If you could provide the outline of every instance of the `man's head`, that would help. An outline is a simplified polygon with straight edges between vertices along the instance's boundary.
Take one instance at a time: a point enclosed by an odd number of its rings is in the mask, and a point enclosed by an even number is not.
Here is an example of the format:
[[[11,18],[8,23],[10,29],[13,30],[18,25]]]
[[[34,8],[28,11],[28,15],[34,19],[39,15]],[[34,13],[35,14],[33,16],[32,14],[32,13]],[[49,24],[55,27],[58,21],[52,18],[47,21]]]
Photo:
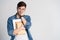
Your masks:
[[[17,5],[17,13],[20,15],[25,14],[23,13],[26,9],[26,3],[22,1],[20,1]]]

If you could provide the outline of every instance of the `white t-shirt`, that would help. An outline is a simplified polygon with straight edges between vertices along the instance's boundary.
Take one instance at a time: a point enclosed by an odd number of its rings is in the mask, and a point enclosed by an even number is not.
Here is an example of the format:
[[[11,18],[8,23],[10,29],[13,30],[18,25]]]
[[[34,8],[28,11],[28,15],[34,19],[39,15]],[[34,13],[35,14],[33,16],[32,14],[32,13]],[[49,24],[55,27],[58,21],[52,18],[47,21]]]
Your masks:
[[[17,35],[14,40],[28,40],[27,33],[24,35]]]

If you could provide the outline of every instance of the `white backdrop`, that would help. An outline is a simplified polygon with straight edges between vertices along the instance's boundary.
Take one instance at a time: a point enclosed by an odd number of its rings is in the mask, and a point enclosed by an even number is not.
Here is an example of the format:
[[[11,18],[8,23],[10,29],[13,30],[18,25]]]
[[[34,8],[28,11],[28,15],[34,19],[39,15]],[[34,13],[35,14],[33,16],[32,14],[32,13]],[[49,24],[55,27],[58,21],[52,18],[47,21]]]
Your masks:
[[[32,22],[32,27],[31,25],[30,31],[32,35],[34,40],[60,40],[60,0],[22,0],[25,1],[27,4],[27,9],[25,13],[31,16]],[[20,0],[0,0],[0,40],[9,40],[10,38],[7,33],[7,20],[9,16],[10,18],[10,16],[15,14],[16,12],[16,6],[19,1],[22,1]]]

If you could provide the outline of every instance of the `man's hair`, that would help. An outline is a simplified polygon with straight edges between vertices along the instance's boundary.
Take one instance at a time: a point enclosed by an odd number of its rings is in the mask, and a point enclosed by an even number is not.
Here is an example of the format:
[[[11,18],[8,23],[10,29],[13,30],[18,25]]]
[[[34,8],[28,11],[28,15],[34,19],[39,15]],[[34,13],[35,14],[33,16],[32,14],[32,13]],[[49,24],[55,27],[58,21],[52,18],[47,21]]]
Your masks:
[[[22,1],[21,1],[17,4],[17,8],[22,7],[20,6],[25,6],[26,8],[26,3]]]

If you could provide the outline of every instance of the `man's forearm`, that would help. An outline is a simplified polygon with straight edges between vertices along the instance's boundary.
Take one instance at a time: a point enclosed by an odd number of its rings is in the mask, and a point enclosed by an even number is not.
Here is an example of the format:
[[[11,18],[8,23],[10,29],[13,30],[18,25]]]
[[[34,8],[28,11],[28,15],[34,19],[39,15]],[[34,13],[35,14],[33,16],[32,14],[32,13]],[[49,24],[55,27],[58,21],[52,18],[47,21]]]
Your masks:
[[[23,25],[26,25],[26,21],[27,22],[25,18],[23,17],[21,17],[21,18]]]

